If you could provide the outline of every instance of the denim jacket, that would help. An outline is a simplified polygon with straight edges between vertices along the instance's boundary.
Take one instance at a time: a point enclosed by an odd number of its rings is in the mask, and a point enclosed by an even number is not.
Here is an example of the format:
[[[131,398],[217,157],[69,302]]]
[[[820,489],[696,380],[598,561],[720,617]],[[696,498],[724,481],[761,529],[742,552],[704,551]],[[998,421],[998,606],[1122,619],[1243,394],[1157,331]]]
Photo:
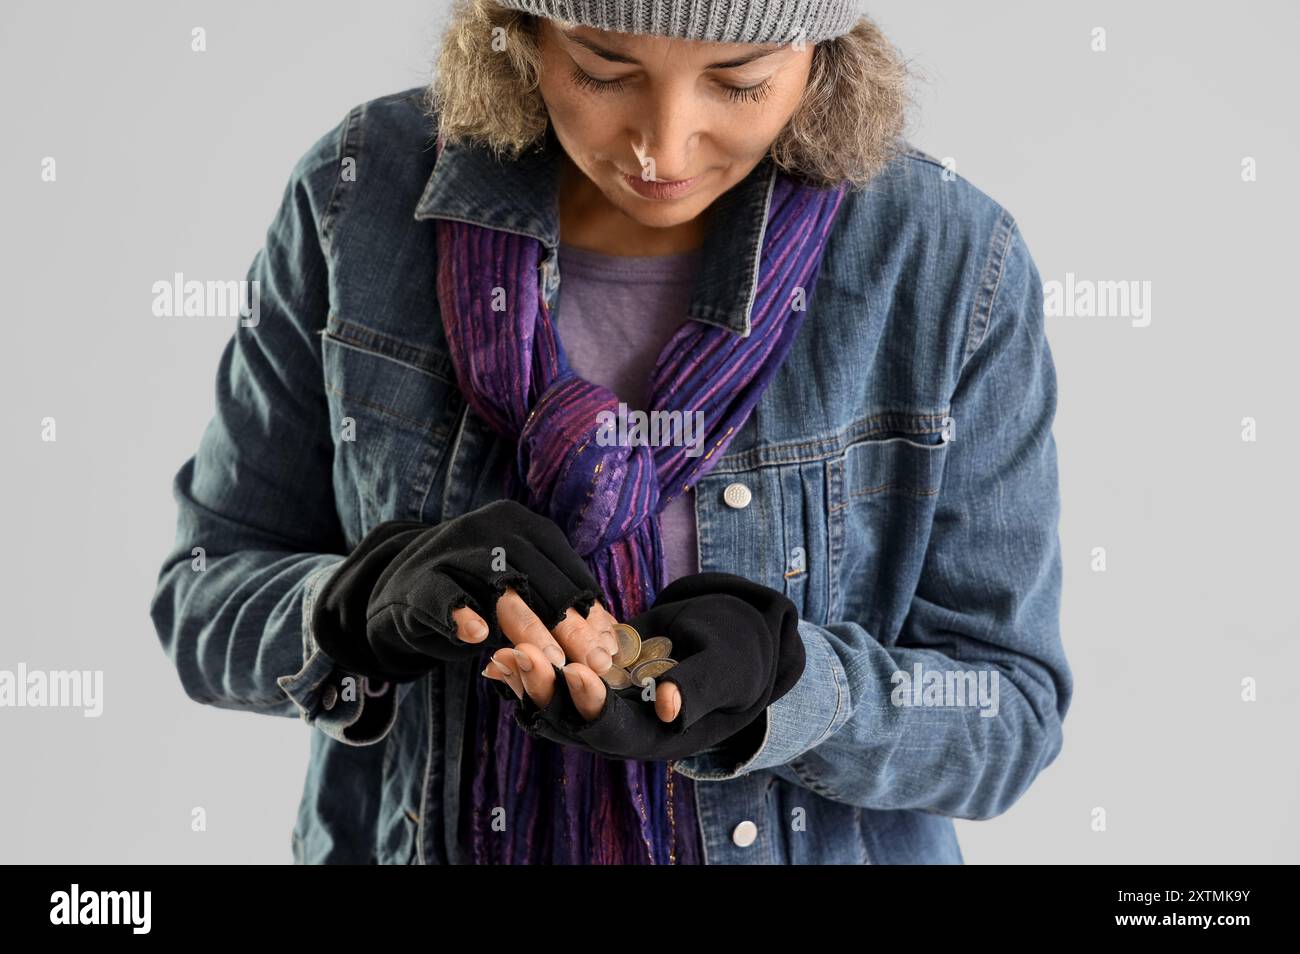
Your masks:
[[[1058,753],[1073,683],[1060,639],[1059,501],[1053,423],[1057,398],[1039,275],[1010,213],[909,145],[868,186],[850,191],[833,226],[803,326],[787,360],[726,452],[694,490],[699,569],[737,573],[787,594],[799,611],[807,664],[799,682],[734,743],[674,763],[675,771],[694,779],[706,863],[961,863],[952,818],[985,819],[1006,812]],[[457,387],[436,299],[435,219],[449,218],[529,235],[543,242],[542,288],[552,309],[560,303],[552,153],[499,162],[482,148],[450,144],[435,166],[434,123],[421,112],[418,88],[359,105],[299,160],[248,279],[260,282],[260,316],[239,322],[218,364],[215,416],[173,483],[179,514],[176,542],[161,571],[151,616],[188,696],[202,704],[304,719],[312,751],[292,844],[295,862],[466,863],[457,835],[467,700],[481,666],[442,664],[415,682],[375,686],[345,672],[316,647],[308,620],[321,583],[368,530],[389,518],[438,523],[498,499],[514,450],[469,410]],[[688,316],[746,336],[774,169],[768,158],[719,199]]]

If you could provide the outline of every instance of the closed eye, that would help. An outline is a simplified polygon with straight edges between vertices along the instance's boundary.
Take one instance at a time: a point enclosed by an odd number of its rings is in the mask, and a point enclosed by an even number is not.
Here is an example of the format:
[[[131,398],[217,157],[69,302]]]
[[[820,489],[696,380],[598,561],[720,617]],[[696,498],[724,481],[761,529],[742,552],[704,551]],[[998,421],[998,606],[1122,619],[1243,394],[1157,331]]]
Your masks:
[[[731,101],[756,103],[765,98],[771,92],[771,80],[764,80],[763,82],[747,87],[736,87],[725,84],[718,84],[724,93]],[[591,76],[575,64],[571,76],[574,83],[579,87],[597,92],[617,93],[623,90],[625,86],[624,80],[600,80]]]

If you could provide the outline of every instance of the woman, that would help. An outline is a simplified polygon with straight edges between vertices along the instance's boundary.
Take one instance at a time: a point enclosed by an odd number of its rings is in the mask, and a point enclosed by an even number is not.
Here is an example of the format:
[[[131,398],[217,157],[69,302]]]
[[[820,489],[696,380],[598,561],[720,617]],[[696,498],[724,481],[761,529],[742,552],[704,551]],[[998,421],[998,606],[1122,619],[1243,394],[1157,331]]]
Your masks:
[[[1005,811],[1057,754],[1073,685],[1060,641],[1054,369],[1043,330],[1041,281],[1010,214],[901,139],[905,72],[895,52],[850,0],[662,3],[469,0],[454,11],[432,87],[361,104],[300,160],[250,277],[261,282],[261,322],[237,329],[220,362],[217,416],[175,482],[180,528],[152,606],[156,628],[191,698],[213,705],[293,715],[318,728],[293,846],[298,862],[545,863],[961,863],[951,817],[987,818]]]

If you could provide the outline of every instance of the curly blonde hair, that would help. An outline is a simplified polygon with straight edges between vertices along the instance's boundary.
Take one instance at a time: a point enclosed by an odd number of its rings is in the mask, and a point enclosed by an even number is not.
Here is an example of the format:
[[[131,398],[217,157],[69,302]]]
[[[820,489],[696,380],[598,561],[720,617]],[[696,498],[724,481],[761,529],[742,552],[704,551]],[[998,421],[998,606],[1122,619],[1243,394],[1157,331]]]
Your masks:
[[[876,176],[899,149],[909,105],[908,69],[898,52],[869,18],[862,17],[848,34],[815,44],[808,81],[800,104],[768,150],[776,166],[815,185],[830,186],[845,181],[859,188]],[[501,7],[492,0],[456,0],[424,103],[447,141],[471,139],[490,147],[498,157],[512,158],[543,143],[550,121],[539,88],[538,17]]]

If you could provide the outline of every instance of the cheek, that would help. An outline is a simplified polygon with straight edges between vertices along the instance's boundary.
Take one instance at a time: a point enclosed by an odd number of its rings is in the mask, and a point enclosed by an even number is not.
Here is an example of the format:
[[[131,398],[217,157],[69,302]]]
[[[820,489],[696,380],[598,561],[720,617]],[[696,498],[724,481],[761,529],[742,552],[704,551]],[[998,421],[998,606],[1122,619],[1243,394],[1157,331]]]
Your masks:
[[[774,89],[765,114],[764,126],[775,137],[799,107],[807,87],[807,71],[798,74],[797,79],[782,83]]]
[[[593,145],[609,138],[611,131],[622,128],[622,122],[616,110],[612,109],[599,110],[591,108],[588,102],[571,98],[561,98],[559,102],[560,112],[551,114],[553,122],[565,129],[570,139]]]
[[[562,76],[548,81],[545,77],[538,85],[552,124],[561,138],[565,142],[593,145],[609,135],[609,130],[619,128],[622,121],[616,108],[612,105],[600,108],[593,108],[590,95],[576,88]]]
[[[726,153],[734,157],[760,159],[784,127],[789,115],[788,109],[774,107],[770,103],[764,107],[754,107],[747,116],[744,111],[736,112],[713,125],[713,138]]]
[[[553,123],[558,127],[571,127],[581,115],[581,90],[576,89],[563,73],[563,66],[558,55],[544,46],[542,63],[538,80],[538,89]]]
[[[730,154],[761,157],[781,133],[800,104],[806,85],[801,79],[797,82],[780,82],[763,103],[746,106],[730,106],[717,112],[718,120],[714,126],[716,136]]]
[[[621,145],[616,141],[611,141],[611,131],[622,127],[613,124],[618,120],[609,113],[597,114],[584,104],[575,104],[561,99],[549,107],[551,124],[560,142],[571,157],[592,175],[591,162],[617,154],[624,162],[635,163],[633,159],[623,155],[626,150],[626,142]]]

